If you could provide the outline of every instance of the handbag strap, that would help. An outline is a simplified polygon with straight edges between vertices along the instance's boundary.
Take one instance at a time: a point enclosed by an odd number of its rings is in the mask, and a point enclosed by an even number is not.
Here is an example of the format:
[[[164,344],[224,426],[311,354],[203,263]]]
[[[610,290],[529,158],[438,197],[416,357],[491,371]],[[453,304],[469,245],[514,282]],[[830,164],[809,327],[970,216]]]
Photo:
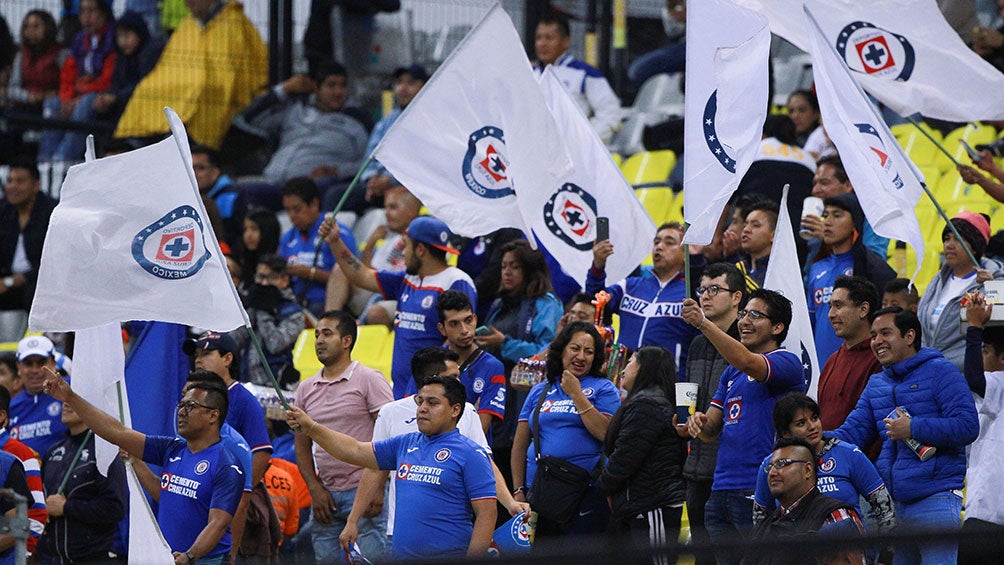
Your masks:
[[[533,416],[533,436],[535,452],[535,460],[540,461],[540,446],[539,417],[541,408],[550,386],[548,386],[542,391],[535,408]],[[601,449],[600,457],[591,473],[592,478],[594,481],[598,478],[602,471],[606,458]],[[560,385],[556,380],[554,384]]]

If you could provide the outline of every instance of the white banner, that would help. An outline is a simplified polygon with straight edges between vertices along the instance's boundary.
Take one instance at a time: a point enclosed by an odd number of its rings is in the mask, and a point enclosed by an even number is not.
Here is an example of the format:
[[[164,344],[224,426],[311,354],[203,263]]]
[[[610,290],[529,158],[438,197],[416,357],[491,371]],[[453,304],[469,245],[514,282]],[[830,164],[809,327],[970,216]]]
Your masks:
[[[768,103],[768,66],[770,35],[766,19],[752,11],[737,7],[724,0],[703,0],[688,4],[687,27],[685,126],[684,181],[684,217],[690,225],[683,242],[704,245],[711,243],[721,213],[757,154]]]
[[[522,188],[531,189],[536,185],[559,186],[571,169],[571,163],[554,120],[550,114],[513,24],[502,8],[496,3],[428,81],[374,150],[374,156],[437,217],[459,235],[474,237],[505,227],[516,227],[529,233],[528,226],[515,197]]]

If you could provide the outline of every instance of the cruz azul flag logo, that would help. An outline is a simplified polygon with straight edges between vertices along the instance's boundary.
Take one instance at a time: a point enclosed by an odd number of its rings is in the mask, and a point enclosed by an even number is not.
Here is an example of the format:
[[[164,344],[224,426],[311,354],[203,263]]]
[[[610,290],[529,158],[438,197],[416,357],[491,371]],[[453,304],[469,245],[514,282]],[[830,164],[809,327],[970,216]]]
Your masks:
[[[736,161],[726,151],[717,134],[715,125],[715,121],[717,110],[717,90],[712,92],[705,106],[703,119],[705,140],[709,149],[715,157],[726,170],[734,174],[736,171]]]
[[[908,81],[913,71],[916,59],[913,47],[906,37],[886,30],[867,22],[855,21],[844,27],[838,35],[836,45],[837,51],[851,70],[869,75],[901,81]]]
[[[904,188],[904,182],[900,176],[899,172],[892,167],[892,160],[880,136],[877,131],[871,124],[865,123],[856,123],[854,124],[864,141],[870,148],[874,154],[881,168],[894,186],[898,189]]]
[[[597,207],[595,198],[590,194],[580,187],[572,183],[566,183],[555,192],[545,205],[543,211],[545,224],[552,233],[568,245],[581,251],[591,250],[595,239],[595,226],[597,214]]]
[[[492,199],[500,198],[514,194],[508,174],[509,161],[506,152],[503,130],[497,127],[485,126],[471,134],[468,139],[468,149],[462,164],[463,177],[468,188],[479,196]]]
[[[192,206],[184,205],[176,208],[142,230],[134,237],[132,245],[132,254],[135,261],[147,272],[161,279],[182,279],[195,275],[211,256],[204,241],[204,227],[201,217]]]

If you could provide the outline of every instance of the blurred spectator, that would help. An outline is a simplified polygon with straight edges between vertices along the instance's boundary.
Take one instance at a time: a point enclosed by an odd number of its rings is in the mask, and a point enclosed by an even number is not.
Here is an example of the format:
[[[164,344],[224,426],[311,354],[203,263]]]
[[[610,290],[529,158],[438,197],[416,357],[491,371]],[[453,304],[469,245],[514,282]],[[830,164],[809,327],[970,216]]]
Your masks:
[[[501,277],[501,247],[512,241],[526,238],[521,230],[513,228],[502,228],[488,234],[474,238],[462,238],[459,246],[460,254],[457,261],[457,267],[469,275],[474,282],[477,293],[478,301],[476,305],[476,312],[481,318],[485,318],[489,307],[497,296]]]
[[[560,319],[556,327],[556,333],[560,333],[567,324],[577,321],[592,323],[596,323],[596,306],[593,301],[595,299],[586,293],[581,292],[575,294],[565,305],[564,314]]]
[[[264,482],[270,496],[276,514],[281,524],[282,541],[286,541],[296,534],[299,528],[299,512],[294,493],[293,478],[287,470],[273,464],[274,458],[272,458],[264,476]]]
[[[290,279],[286,271],[286,261],[281,255],[274,254],[262,256],[257,266],[253,285],[247,292],[245,303],[252,327],[258,335],[271,372],[281,385],[288,386],[299,382],[299,374],[293,366],[292,350],[297,338],[305,326],[305,317],[290,288]],[[242,381],[265,386],[273,386],[252,343],[248,343],[242,354]]]
[[[15,43],[8,24],[4,17],[0,14],[0,85],[5,85],[9,79],[12,64],[18,49]]]
[[[365,266],[380,270],[399,271],[405,269],[403,234],[407,227],[420,213],[421,203],[415,196],[402,186],[396,186],[385,193],[385,210],[386,223],[377,227],[370,235],[363,247],[360,259]],[[386,300],[378,294],[350,285],[339,267],[335,267],[327,283],[326,310],[341,310],[347,306],[351,313],[359,318],[361,324],[382,324],[392,328],[397,305],[396,300]]]
[[[1004,25],[995,29],[979,26],[972,29],[972,47],[974,51],[989,62],[1000,71],[1004,72]],[[999,11],[1000,16],[1004,18],[1004,2],[998,1]]]
[[[43,101],[47,98],[57,96],[59,91],[60,75],[64,54],[57,40],[57,27],[54,19],[50,13],[44,10],[32,10],[27,13],[21,25],[21,46],[14,59],[6,92],[6,103],[12,108],[41,114]]]
[[[161,17],[159,5],[161,0],[125,0],[125,8],[127,12],[131,11],[139,15],[143,20],[151,38],[157,40],[161,40],[163,36],[160,19]]]
[[[126,11],[116,23],[115,35],[118,55],[111,81],[111,88],[99,94],[94,101],[93,110],[96,115],[113,124],[117,122],[137,85],[154,67],[161,53],[163,46],[160,42],[152,38],[143,18],[135,12]]]
[[[281,236],[279,251],[287,260],[287,274],[292,277],[293,290],[299,303],[309,310],[315,317],[324,312],[325,296],[325,286],[335,262],[331,249],[322,242],[318,230],[325,219],[320,212],[317,186],[310,178],[298,177],[286,182],[282,191],[282,203],[293,226]],[[352,255],[357,254],[357,246],[351,231],[344,224],[338,223],[339,232]]]
[[[981,146],[980,160],[974,162],[980,170],[990,173],[994,177],[989,177],[978,172],[976,168],[968,165],[958,165],[957,169],[964,182],[980,186],[990,196],[999,202],[1004,202],[1004,184],[1000,181],[1004,181],[1004,169],[997,165],[992,152]],[[995,151],[999,152],[998,143],[993,143]]]
[[[0,453],[0,478],[3,488],[31,500],[33,492],[27,487],[26,475],[23,464],[13,455],[6,453]],[[16,520],[17,509],[11,497],[5,496],[0,502],[0,515],[4,516],[5,520]],[[5,535],[3,540],[6,548],[0,552],[0,559],[6,563],[15,563],[15,552],[13,536]]]
[[[268,183],[245,186],[253,202],[275,209],[277,205],[278,186],[294,177],[308,176],[316,182],[322,191],[341,178],[350,178],[355,175],[361,165],[372,122],[363,110],[347,105],[349,93],[348,76],[345,66],[331,62],[319,65],[313,76],[299,75],[291,77],[254,101],[234,122],[238,127],[265,139],[278,142],[278,146],[262,173]]]
[[[400,0],[311,0],[310,13],[303,39],[304,56],[307,60],[311,72],[324,61],[333,59],[344,62],[352,73],[365,73],[368,67],[373,54],[372,41],[376,28],[374,16],[379,12],[397,12],[400,8]]]
[[[242,241],[240,261],[243,273],[243,286],[248,287],[253,284],[259,258],[266,255],[278,252],[280,233],[281,228],[275,213],[270,210],[251,208],[243,220]]]
[[[398,105],[374,126],[366,146],[366,156],[371,155],[384,137],[384,135],[398,119],[429,79],[429,73],[422,65],[414,64],[408,67],[403,67],[394,71],[394,97]],[[384,195],[390,188],[402,186],[379,161],[372,160],[358,179],[366,184],[364,199],[371,206],[380,206],[384,199]],[[353,198],[349,197],[345,204],[349,207]],[[332,194],[329,199],[336,196],[341,196]]]
[[[563,16],[556,14],[542,16],[536,27],[535,44],[536,57],[535,70],[542,73],[546,66],[551,65],[557,76],[584,114],[589,118],[593,128],[604,142],[608,142],[620,127],[621,116],[620,101],[601,72],[597,69],[573,57],[568,51],[571,45],[570,30],[568,20]]]
[[[748,208],[740,239],[741,258],[736,265],[746,278],[748,292],[762,287],[764,282],[772,249],[778,216],[779,206],[775,201],[764,200],[752,205]]]
[[[653,76],[664,73],[669,74],[683,72],[686,63],[685,48],[686,0],[667,0],[661,11],[663,28],[668,38],[667,44],[638,57],[629,65],[627,73],[628,80],[636,87],[640,88],[644,82]]]
[[[10,396],[15,396],[23,390],[23,385],[17,371],[17,363],[15,354],[4,354],[0,356],[0,385],[8,390]]]
[[[811,137],[817,137],[823,135],[820,126],[821,115],[817,97],[813,92],[806,90],[796,90],[790,94],[787,103],[788,115],[795,125],[795,144],[800,147],[806,148]],[[814,138],[813,145],[818,143]]]
[[[890,281],[885,285],[882,297],[881,307],[886,308],[892,306],[896,306],[916,312],[920,298],[916,288],[909,279],[903,278],[897,278]]]
[[[816,171],[813,181],[812,196],[825,199],[845,193],[853,192],[854,188],[845,170],[839,155],[834,154],[819,159],[816,164]],[[800,231],[811,233],[811,238],[808,243],[810,257],[816,253],[819,247],[822,236],[823,222],[820,217],[811,214],[801,218]],[[866,217],[862,234],[863,244],[869,249],[884,258],[888,256],[889,239],[874,232]]]
[[[0,393],[0,450],[15,457],[21,462],[27,486],[30,491],[28,515],[30,531],[30,536],[27,542],[27,549],[29,554],[33,553],[47,521],[48,515],[44,501],[45,497],[41,474],[40,460],[37,452],[12,436],[12,430],[8,430],[8,422],[10,415],[11,397],[4,388]]]
[[[81,122],[89,121],[95,118],[94,104],[99,94],[110,89],[117,60],[115,23],[110,0],[80,0],[80,19],[82,28],[69,47],[69,54],[61,69],[59,96],[46,99],[44,103],[44,116],[48,118],[58,118]],[[38,158],[39,162],[60,161],[78,161],[83,160],[86,132],[62,130],[45,130],[39,144]]]
[[[27,316],[30,309],[42,253],[42,249],[51,214],[57,202],[40,191],[39,171],[34,162],[19,159],[11,162],[4,191],[5,197],[0,202],[0,283],[0,342],[16,341],[23,335],[27,327]]]
[[[174,109],[185,124],[189,135],[195,140],[212,148],[218,148],[233,116],[238,113],[267,82],[268,53],[255,27],[244,14],[241,3],[216,0],[185,0],[192,14],[185,18],[171,36],[158,63],[136,88],[119,122],[115,138],[145,138],[166,133],[169,128],[162,111],[165,105]]]
[[[959,241],[947,225],[942,232],[944,264],[927,287],[925,294],[920,300],[916,311],[922,328],[921,343],[926,347],[935,347],[961,371],[963,367],[965,348],[965,336],[960,330],[961,301],[964,295],[976,289],[988,280],[1004,280],[1004,264],[982,256],[990,237],[989,217],[981,213],[963,211],[950,220],[964,241]],[[966,247],[980,264],[975,266],[966,251]]]
[[[242,237],[244,229],[244,218],[247,208],[246,197],[236,187],[232,179],[221,171],[219,164],[219,156],[217,152],[205,146],[193,144],[191,148],[193,168],[200,193],[205,197],[211,198],[216,204],[224,230],[223,234],[217,234],[232,247],[236,247]]]

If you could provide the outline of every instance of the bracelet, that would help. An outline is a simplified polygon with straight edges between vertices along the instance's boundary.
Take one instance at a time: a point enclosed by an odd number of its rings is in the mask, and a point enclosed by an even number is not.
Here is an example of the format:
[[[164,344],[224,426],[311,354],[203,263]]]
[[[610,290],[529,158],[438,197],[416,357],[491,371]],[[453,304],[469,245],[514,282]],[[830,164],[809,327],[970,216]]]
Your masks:
[[[316,420],[312,422],[312,424],[308,430],[306,430],[305,435],[307,437],[311,436],[310,435],[310,434],[316,425]]]
[[[312,267],[311,266],[309,279],[312,281],[315,281],[316,267]]]
[[[581,416],[586,413],[587,413],[592,410],[595,409],[595,405],[592,405],[591,403],[590,407],[583,411],[578,412],[578,415]]]
[[[701,323],[695,328],[699,331],[700,331],[707,319],[705,314],[704,314],[702,309],[702,319]]]
[[[525,493],[527,489],[526,488],[525,486],[520,486],[520,487],[514,490],[512,494],[514,496],[515,496],[521,493]]]

